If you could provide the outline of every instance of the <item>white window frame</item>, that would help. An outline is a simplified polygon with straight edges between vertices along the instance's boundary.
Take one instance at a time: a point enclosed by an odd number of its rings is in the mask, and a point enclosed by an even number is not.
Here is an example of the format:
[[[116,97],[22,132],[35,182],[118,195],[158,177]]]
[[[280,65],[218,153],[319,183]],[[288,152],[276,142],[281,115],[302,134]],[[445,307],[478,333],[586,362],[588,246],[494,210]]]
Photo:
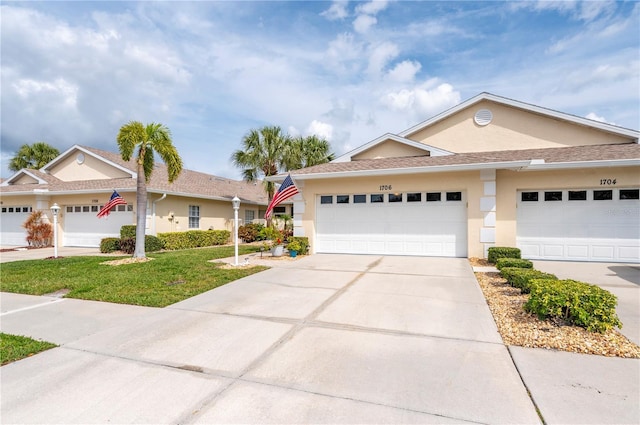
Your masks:
[[[255,210],[252,210],[248,209],[246,210],[245,211],[245,224],[252,223],[255,219]]]
[[[188,228],[191,229],[199,229],[200,227],[200,206],[196,205],[189,205],[188,208]]]

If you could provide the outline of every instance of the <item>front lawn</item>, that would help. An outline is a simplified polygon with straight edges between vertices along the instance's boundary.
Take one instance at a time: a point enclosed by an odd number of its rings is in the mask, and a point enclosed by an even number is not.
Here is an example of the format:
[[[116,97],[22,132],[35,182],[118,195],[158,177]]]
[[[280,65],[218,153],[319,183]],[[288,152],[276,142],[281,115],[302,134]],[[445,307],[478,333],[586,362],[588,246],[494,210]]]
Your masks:
[[[39,341],[26,337],[0,333],[0,365],[4,365],[33,355],[40,352],[56,347],[56,345],[48,342]]]
[[[227,269],[221,268],[219,263],[208,262],[209,260],[234,256],[234,246],[227,246],[146,254],[153,261],[112,266],[100,264],[115,258],[98,256],[84,257],[71,257],[52,259],[11,262],[2,264],[0,290],[6,292],[39,295],[51,293],[61,290],[70,290],[66,297],[144,306],[163,307],[183,300],[268,268],[259,266],[249,268]],[[240,246],[239,251],[240,255],[257,251],[260,247],[252,246]]]

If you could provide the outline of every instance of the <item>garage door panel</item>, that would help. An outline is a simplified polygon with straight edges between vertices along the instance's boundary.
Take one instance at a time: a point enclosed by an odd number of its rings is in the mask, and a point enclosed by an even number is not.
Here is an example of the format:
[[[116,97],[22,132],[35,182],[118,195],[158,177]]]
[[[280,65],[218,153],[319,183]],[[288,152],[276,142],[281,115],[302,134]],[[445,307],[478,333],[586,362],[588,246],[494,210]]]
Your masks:
[[[316,252],[323,252],[404,255],[466,256],[467,245],[466,236],[466,201],[446,201],[427,203],[425,194],[422,202],[406,202],[406,195],[402,196],[404,202],[389,203],[385,194],[385,203],[349,204],[317,204],[316,213]],[[349,243],[338,243],[347,239]]]
[[[522,201],[521,192],[518,192],[517,225],[517,245],[521,250],[524,258],[537,259],[624,262],[640,262],[640,200],[620,199],[619,189],[612,189],[612,200],[594,200],[594,189],[587,189],[587,201],[568,201],[567,190],[563,190],[563,201],[544,201],[543,190],[539,190],[539,201]]]
[[[24,246],[28,244],[26,240],[27,234],[26,230],[22,227],[28,218],[30,213],[3,212],[0,217],[0,245],[9,246]]]

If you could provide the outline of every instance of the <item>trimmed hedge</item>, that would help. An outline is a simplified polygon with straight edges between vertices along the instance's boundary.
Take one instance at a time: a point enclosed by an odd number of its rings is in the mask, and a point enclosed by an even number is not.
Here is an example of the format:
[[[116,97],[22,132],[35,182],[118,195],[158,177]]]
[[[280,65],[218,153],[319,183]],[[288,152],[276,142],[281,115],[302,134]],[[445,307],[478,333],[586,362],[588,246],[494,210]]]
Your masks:
[[[164,245],[164,249],[170,250],[187,249],[201,247],[206,247],[226,244],[230,238],[230,231],[224,230],[191,230],[189,231],[181,232],[159,233],[158,236],[162,241]]]
[[[524,310],[536,314],[541,320],[550,317],[562,318],[574,324],[585,328],[589,331],[602,333],[616,326],[622,329],[622,324],[615,312],[617,301],[616,296],[598,286],[573,280],[561,280],[535,279],[530,282],[531,293],[529,299],[524,306]]]
[[[504,267],[500,273],[502,277],[506,279],[508,283],[512,286],[520,289],[522,293],[530,293],[530,282],[535,279],[551,279],[558,280],[555,275],[542,272],[534,269],[510,267]]]
[[[249,223],[242,226],[239,226],[238,231],[238,237],[244,241],[244,242],[249,243],[253,242],[257,240],[261,240],[260,233],[264,227],[262,224],[256,223]]]
[[[103,253],[111,253],[120,250],[120,239],[118,238],[103,238],[100,243],[100,252]]]
[[[163,250],[164,244],[161,239],[152,235],[145,235],[145,252],[153,252]],[[121,251],[128,254],[132,254],[135,252],[135,248],[136,238],[122,238],[119,243]]]
[[[494,263],[500,258],[510,258],[521,259],[521,253],[520,249],[511,247],[490,247],[488,250],[488,260],[490,263]]]
[[[509,258],[498,258],[496,262],[495,261],[496,268],[500,270],[506,267],[524,268],[531,269],[533,268],[533,263],[530,261],[525,259]]]
[[[299,243],[301,248],[297,251],[298,253],[299,254],[304,255],[308,253],[309,247],[309,242],[308,237],[290,237],[288,241],[290,243],[294,241],[298,242]]]
[[[130,238],[135,238],[136,236],[136,225],[122,225],[120,231],[120,235],[121,239]]]

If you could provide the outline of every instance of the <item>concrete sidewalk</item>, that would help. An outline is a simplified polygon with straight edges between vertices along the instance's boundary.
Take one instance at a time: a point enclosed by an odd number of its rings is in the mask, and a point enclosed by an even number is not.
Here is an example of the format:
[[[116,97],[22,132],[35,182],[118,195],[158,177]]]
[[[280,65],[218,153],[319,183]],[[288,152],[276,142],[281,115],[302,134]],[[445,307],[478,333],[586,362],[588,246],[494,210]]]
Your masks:
[[[39,337],[62,345],[39,355],[2,367],[1,410],[3,423],[495,423],[541,423],[534,401],[547,423],[638,423],[638,361],[561,353],[504,346],[467,259],[336,255],[316,255],[294,260],[260,260],[278,266],[162,309],[2,293],[2,331]]]

